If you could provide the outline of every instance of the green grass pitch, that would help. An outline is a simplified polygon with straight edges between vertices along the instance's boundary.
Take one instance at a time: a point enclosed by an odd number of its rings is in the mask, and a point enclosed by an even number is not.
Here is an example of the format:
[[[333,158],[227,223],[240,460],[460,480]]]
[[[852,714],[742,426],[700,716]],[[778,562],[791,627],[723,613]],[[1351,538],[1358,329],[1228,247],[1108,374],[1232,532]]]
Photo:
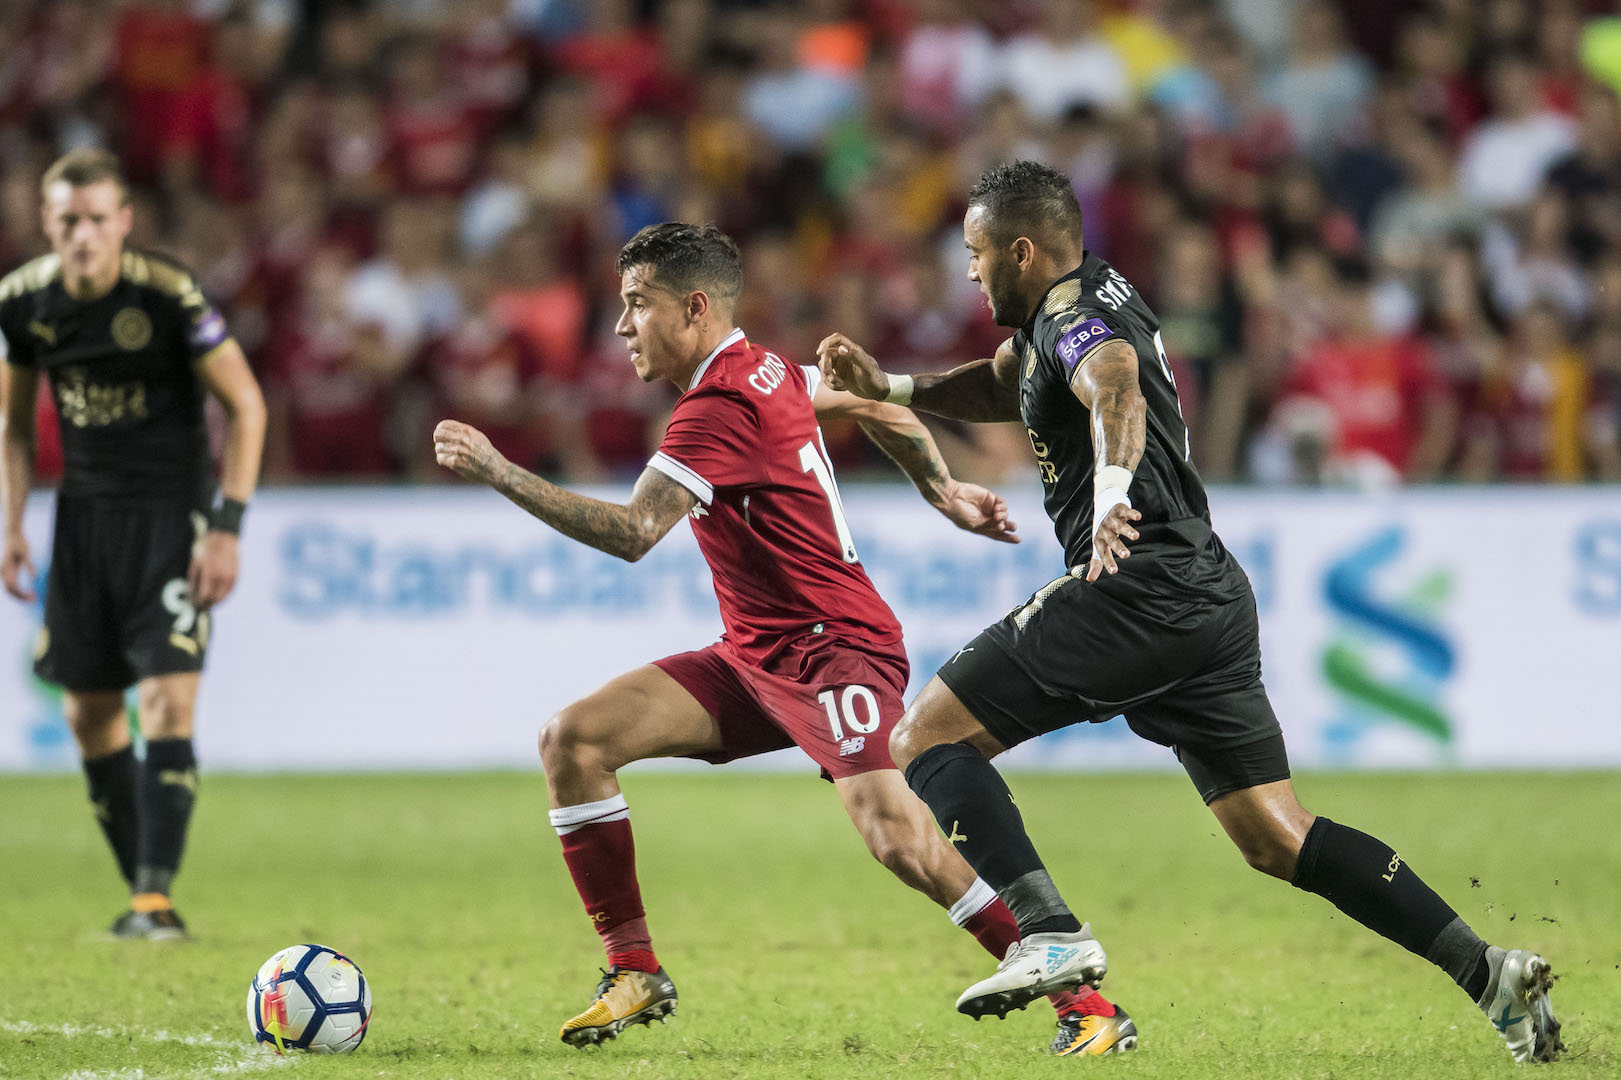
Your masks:
[[[1180,776],[1016,777],[1011,782],[1055,877],[1107,947],[1113,967],[1105,988],[1139,1020],[1142,1047],[1133,1057],[1060,1061],[1043,1055],[1053,1024],[1046,1006],[975,1024],[953,1012],[955,994],[991,969],[990,960],[934,906],[897,884],[866,855],[827,785],[808,777],[710,772],[626,777],[654,940],[683,997],[670,1026],[635,1029],[605,1048],[577,1052],[556,1040],[558,1024],[586,1004],[602,959],[546,826],[543,783],[535,774],[275,778],[206,775],[178,900],[198,939],[190,945],[114,944],[94,940],[120,907],[119,883],[76,778],[0,778],[0,929],[6,942],[0,980],[0,1077],[120,1080],[268,1073],[294,1077],[505,1078],[1046,1077],[1493,1077],[1516,1071],[1487,1023],[1441,973],[1336,914],[1326,903],[1247,870]],[[1621,1075],[1621,829],[1621,775],[1307,775],[1296,783],[1307,806],[1387,839],[1492,942],[1542,949],[1560,977],[1554,994],[1571,1052],[1556,1076]],[[356,1055],[283,1061],[248,1048],[242,1000],[253,971],[276,948],[309,940],[331,945],[356,958],[375,987],[374,1024]]]

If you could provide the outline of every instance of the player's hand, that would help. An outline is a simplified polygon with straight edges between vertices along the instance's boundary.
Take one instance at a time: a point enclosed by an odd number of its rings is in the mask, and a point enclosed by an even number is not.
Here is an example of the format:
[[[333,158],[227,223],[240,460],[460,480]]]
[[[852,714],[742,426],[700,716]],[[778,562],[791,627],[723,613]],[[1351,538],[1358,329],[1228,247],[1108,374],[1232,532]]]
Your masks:
[[[434,432],[434,442],[437,462],[469,480],[489,485],[493,482],[505,460],[481,431],[469,425],[453,420],[444,420],[439,423]]]
[[[223,600],[232,591],[238,575],[239,557],[239,540],[237,535],[227,532],[211,530],[205,534],[203,541],[190,563],[187,580],[191,603],[197,611],[206,611]]]
[[[3,554],[0,558],[0,577],[8,594],[20,600],[30,603],[37,598],[31,583],[37,579],[37,573],[31,560],[29,545],[21,534],[6,537]],[[30,584],[25,586],[23,576],[25,571]]]
[[[1114,506],[1097,525],[1093,540],[1093,554],[1086,577],[1087,582],[1096,581],[1104,570],[1113,575],[1118,571],[1117,559],[1122,560],[1129,558],[1130,552],[1125,541],[1139,539],[1139,534],[1129,523],[1142,519],[1140,512],[1122,503]]]
[[[1020,543],[1016,524],[1010,520],[1007,504],[1001,496],[979,485],[954,480],[945,498],[938,506],[941,512],[959,528],[1006,543]]]
[[[835,333],[824,339],[817,348],[819,367],[830,389],[847,391],[867,400],[884,400],[889,393],[889,380],[874,358],[858,345],[842,334]]]

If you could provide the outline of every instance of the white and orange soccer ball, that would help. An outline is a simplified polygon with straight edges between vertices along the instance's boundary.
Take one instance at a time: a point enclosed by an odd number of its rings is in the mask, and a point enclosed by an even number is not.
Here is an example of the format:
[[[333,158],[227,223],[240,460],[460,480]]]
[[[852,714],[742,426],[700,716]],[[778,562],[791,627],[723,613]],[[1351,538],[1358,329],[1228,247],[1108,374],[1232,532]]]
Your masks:
[[[281,1054],[294,1050],[329,1054],[350,1053],[362,1043],[372,1014],[372,992],[368,982],[356,963],[337,951],[319,944],[304,944],[287,947],[271,956],[261,967],[249,987],[246,1004],[248,1022],[254,1039]]]

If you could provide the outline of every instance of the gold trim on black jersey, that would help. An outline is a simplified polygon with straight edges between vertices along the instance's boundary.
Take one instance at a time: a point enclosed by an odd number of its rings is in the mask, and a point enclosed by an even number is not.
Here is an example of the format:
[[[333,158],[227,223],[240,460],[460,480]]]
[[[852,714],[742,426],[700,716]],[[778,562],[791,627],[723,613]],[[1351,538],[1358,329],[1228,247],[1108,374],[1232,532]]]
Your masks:
[[[1043,312],[1050,317],[1055,317],[1079,303],[1083,289],[1083,282],[1073,279],[1059,281],[1051,287],[1043,301]]]
[[[136,250],[125,250],[122,255],[120,265],[121,276],[133,284],[151,287],[166,295],[178,298],[182,307],[204,302],[201,291],[190,274],[178,267],[160,258]]]
[[[61,274],[61,259],[53,253],[39,257],[24,264],[0,280],[0,302],[16,298],[43,289]]]

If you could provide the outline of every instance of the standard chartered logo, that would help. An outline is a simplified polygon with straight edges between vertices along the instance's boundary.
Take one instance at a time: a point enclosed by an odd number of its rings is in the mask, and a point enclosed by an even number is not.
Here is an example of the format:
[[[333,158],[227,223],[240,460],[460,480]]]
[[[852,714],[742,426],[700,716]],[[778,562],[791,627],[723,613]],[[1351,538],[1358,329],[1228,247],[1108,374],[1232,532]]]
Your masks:
[[[1407,540],[1403,528],[1393,527],[1375,533],[1330,566],[1324,580],[1325,598],[1338,623],[1321,657],[1324,678],[1340,700],[1341,713],[1328,729],[1330,742],[1352,746],[1379,724],[1396,724],[1447,748],[1453,743],[1454,729],[1444,704],[1444,692],[1457,667],[1456,651],[1440,620],[1452,593],[1452,572],[1442,565],[1402,575],[1396,566]]]

